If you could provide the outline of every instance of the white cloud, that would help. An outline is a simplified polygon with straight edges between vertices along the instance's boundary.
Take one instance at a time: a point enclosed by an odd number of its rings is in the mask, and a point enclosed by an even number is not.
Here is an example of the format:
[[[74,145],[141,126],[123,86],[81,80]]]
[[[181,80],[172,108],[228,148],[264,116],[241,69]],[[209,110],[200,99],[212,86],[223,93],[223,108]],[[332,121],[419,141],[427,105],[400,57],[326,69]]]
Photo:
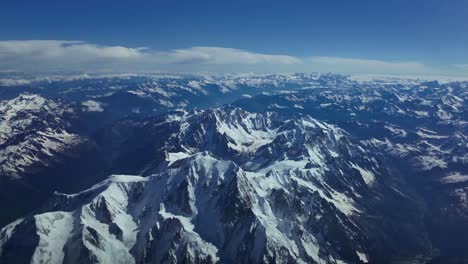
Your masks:
[[[135,61],[145,56],[143,48],[129,48],[121,46],[105,46],[79,41],[36,40],[28,40],[26,41],[0,41],[0,70],[33,71],[66,70],[83,70],[91,68],[95,68],[106,65],[114,64],[119,61]]]
[[[232,48],[210,47],[193,47],[186,49],[179,49],[166,53],[159,53],[164,57],[168,57],[168,62],[177,63],[193,63],[218,64],[260,64],[264,63],[269,64],[300,64],[301,60],[296,57],[284,55],[273,55],[256,53]]]
[[[261,64],[296,64],[302,62],[297,57],[282,55],[262,54],[238,49],[215,47],[193,47],[186,49],[180,49],[168,51],[153,51],[146,48],[132,48],[121,46],[106,46],[80,41],[40,40],[28,40],[26,41],[0,41],[0,70],[38,71],[57,70],[78,70],[113,69],[126,70],[135,69],[156,70],[160,67],[164,68],[168,65],[186,64],[197,65],[202,64],[206,65]]]
[[[326,71],[338,72],[353,73],[387,74],[429,74],[435,71],[423,63],[411,61],[389,61],[365,59],[349,58],[337,57],[317,56],[308,58],[307,60],[313,68],[319,68]]]
[[[16,59],[33,58],[50,60],[51,59],[69,58],[92,59],[100,58],[109,59],[119,59],[136,58],[141,57],[143,48],[129,48],[121,46],[104,46],[78,41],[37,40],[29,40],[25,41],[0,41],[0,59]]]

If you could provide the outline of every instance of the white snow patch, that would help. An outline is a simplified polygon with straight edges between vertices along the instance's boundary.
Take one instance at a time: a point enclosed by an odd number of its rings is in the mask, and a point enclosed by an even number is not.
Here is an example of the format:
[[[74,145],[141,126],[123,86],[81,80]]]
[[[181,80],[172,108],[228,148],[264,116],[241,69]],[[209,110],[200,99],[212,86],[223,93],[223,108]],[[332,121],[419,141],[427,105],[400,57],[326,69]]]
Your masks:
[[[92,100],[89,100],[82,102],[82,104],[85,108],[86,106],[86,111],[91,112],[102,112],[104,111],[103,104],[100,102],[99,102]]]
[[[73,217],[71,212],[52,212],[50,213],[46,213],[34,216],[36,224],[36,231],[39,236],[39,243],[35,250],[30,263],[63,263],[64,254],[63,249],[66,243],[70,239],[73,229]]]
[[[293,107],[297,109],[304,109],[304,107],[300,105],[296,104],[294,104]]]
[[[175,153],[168,153],[168,157],[167,157],[166,161],[168,161],[168,165],[170,165],[179,160],[184,159],[191,156],[190,155],[184,152],[177,152]]]
[[[267,107],[270,109],[275,109],[273,108],[280,109],[285,109],[288,107],[280,105],[275,103],[276,104],[272,104]]]
[[[360,173],[364,181],[368,186],[372,186],[372,185],[375,181],[375,175],[371,172],[353,163],[351,163],[352,167],[358,170]]]
[[[446,176],[441,179],[441,182],[445,184],[456,183],[464,182],[468,181],[468,175],[461,174],[460,172],[455,172]]]
[[[393,126],[392,126],[387,125],[383,127],[385,128],[395,135],[396,136],[402,137],[406,137],[407,136],[407,132],[403,129]]]
[[[423,138],[441,139],[446,138],[449,136],[443,136],[439,135],[435,132],[427,129],[421,128],[420,127],[416,133],[419,136]]]
[[[426,111],[412,111],[417,115],[423,117],[429,117],[429,113]]]
[[[366,254],[358,251],[356,251],[356,253],[361,261],[365,263],[368,263],[369,262]]]

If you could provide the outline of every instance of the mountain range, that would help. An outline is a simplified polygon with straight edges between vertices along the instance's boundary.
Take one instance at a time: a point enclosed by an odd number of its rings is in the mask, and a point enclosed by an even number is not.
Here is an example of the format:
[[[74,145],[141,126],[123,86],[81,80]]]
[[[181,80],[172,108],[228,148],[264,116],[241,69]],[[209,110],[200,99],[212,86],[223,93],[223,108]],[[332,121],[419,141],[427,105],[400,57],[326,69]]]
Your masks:
[[[0,203],[3,209],[0,218],[0,263],[331,263],[445,263],[468,259],[468,171],[467,108],[468,82],[381,77],[366,78],[331,74],[298,74],[288,75],[168,75],[44,76],[32,78],[12,74],[0,77]]]

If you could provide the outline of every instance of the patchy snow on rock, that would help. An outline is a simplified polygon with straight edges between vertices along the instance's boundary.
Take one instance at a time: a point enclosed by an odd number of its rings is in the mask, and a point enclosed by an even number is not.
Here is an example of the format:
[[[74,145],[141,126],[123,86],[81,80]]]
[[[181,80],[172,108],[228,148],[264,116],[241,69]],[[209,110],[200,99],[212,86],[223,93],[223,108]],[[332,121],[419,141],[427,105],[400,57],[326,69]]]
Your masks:
[[[403,129],[393,126],[386,125],[385,127],[384,125],[384,127],[396,136],[401,137],[405,137],[407,136],[407,132]]]
[[[413,111],[417,116],[422,117],[429,117],[429,113],[426,111],[415,111],[417,110]]]
[[[415,158],[416,162],[416,166],[418,166],[421,170],[426,171],[431,170],[431,169],[436,167],[443,168],[447,168],[447,163],[444,159],[434,156],[419,156]]]
[[[73,113],[73,110],[67,105],[32,94],[23,94],[11,100],[0,102],[0,145],[4,146],[0,150],[0,169],[8,176],[17,178],[21,178],[21,174],[34,165],[47,166],[54,158],[82,141],[81,137],[75,134],[68,132],[69,122],[66,116]]]
[[[439,108],[436,113],[438,117],[442,120],[448,120],[452,118],[453,116],[453,115],[446,111],[443,111],[445,110]]]
[[[423,138],[437,139],[441,139],[449,137],[447,136],[439,135],[435,132],[427,129],[421,128],[416,131],[416,133],[417,135]]]

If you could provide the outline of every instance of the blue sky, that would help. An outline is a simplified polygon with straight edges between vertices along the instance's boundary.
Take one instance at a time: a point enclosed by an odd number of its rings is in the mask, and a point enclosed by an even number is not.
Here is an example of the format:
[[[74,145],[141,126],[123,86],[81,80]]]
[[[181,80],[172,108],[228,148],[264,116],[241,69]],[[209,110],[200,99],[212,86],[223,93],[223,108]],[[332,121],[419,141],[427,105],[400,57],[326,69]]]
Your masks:
[[[189,1],[165,0],[127,1],[90,0],[70,1],[5,0],[0,3],[0,70],[39,70],[82,69],[192,71],[332,71],[348,73],[429,74],[468,75],[468,0],[416,0],[358,1],[343,0],[313,1],[265,1],[261,0],[215,1]]]

